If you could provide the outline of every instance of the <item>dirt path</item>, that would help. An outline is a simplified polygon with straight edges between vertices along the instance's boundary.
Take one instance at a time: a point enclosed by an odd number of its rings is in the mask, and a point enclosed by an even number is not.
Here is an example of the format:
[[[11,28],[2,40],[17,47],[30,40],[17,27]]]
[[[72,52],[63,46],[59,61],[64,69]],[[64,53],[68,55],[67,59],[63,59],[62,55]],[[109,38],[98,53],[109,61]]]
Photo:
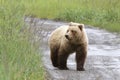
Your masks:
[[[77,71],[76,70],[76,65],[74,57],[75,57],[74,54],[69,57],[68,64],[67,64],[70,70],[60,70],[56,68],[53,67],[50,60],[49,55],[49,50],[47,42],[48,38],[50,33],[59,26],[62,25],[69,24],[67,23],[61,22],[57,22],[49,20],[43,20],[35,18],[36,19],[30,18],[26,18],[25,21],[31,28],[35,36],[35,41],[40,40],[40,49],[42,50],[43,58],[43,62],[47,73],[47,77],[46,80],[120,80],[120,36],[116,34],[110,33],[106,31],[91,27],[87,26],[85,27],[88,35],[89,40],[89,44],[88,55],[87,60],[85,65],[86,71],[81,71],[83,72]]]

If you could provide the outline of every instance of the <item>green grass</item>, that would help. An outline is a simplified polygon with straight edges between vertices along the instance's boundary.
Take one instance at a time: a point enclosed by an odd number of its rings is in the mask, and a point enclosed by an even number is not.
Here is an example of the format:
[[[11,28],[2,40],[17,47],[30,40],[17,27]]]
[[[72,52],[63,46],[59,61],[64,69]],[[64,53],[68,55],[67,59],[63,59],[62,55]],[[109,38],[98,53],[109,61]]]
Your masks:
[[[56,19],[66,21],[70,21],[82,23],[89,25],[90,25],[106,29],[113,32],[120,32],[120,26],[119,28],[120,22],[120,0],[63,0],[65,1],[59,0],[20,0],[19,3],[23,5],[25,10],[25,15],[30,16],[41,18]],[[15,3],[18,3],[18,0],[11,0]]]
[[[24,0],[20,1],[25,5],[26,10],[25,14],[27,15],[31,15],[32,16],[41,18],[56,19],[66,21],[73,21],[90,25],[96,26],[102,28],[104,28],[110,31],[116,32],[120,32],[120,26],[119,28],[120,22],[120,0],[63,0],[65,1],[61,0],[28,0],[22,1]]]
[[[28,33],[29,32],[26,28],[24,32],[22,32],[20,31],[23,26],[25,27],[23,20],[25,14],[25,8],[24,4],[20,3],[22,2],[18,0],[0,0],[0,80],[43,80],[44,78],[44,70],[42,65],[41,56],[38,51],[38,47],[34,45],[31,45],[29,39],[30,35],[29,37]],[[17,2],[18,1],[20,2]]]
[[[20,29],[24,26],[24,16],[31,16],[41,18],[56,19],[66,21],[73,21],[90,25],[96,26],[102,28],[104,28],[110,31],[116,32],[120,32],[120,0],[63,0],[15,0],[0,0],[0,80],[43,80],[44,78],[44,70],[42,66],[41,56],[38,51],[38,47],[34,45],[31,45],[29,41],[29,37],[31,37],[26,28],[24,32],[20,32]]]

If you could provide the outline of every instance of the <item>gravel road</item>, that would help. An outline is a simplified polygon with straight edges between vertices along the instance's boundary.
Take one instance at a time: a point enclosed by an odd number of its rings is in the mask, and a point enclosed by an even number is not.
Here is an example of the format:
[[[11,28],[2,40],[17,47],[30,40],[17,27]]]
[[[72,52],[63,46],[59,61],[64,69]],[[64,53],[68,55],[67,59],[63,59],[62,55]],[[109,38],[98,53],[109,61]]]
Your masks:
[[[46,20],[35,18],[25,18],[25,20],[26,24],[30,27],[31,31],[34,35],[33,41],[35,42],[38,41],[40,42],[40,49],[42,52],[43,57],[42,58],[43,62],[46,72],[46,80],[120,80],[120,35],[115,33],[111,33],[104,30],[98,29],[100,28],[96,28],[89,26],[85,26],[89,41],[88,55],[87,58],[85,65],[85,67],[86,71],[76,71],[75,54],[71,55],[68,60],[68,64],[67,64],[70,70],[60,70],[56,68],[53,67],[50,60],[50,55],[47,40],[48,42],[49,35],[52,31],[61,25],[65,25],[69,23],[65,22],[59,22],[50,20]]]

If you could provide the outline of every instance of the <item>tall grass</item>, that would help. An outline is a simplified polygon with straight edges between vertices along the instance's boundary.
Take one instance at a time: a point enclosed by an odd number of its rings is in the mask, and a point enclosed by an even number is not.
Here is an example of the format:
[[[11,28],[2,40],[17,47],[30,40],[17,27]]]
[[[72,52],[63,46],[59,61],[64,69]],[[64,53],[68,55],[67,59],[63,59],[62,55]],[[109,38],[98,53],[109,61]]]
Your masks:
[[[99,27],[104,28],[110,31],[120,32],[120,26],[119,28],[120,22],[120,0],[63,0],[65,1],[61,0],[24,0],[26,1],[22,1],[25,5],[26,11],[26,15],[30,15],[36,17],[42,18],[57,19],[67,21],[73,21],[83,23],[90,25],[96,26]]]
[[[20,32],[20,29],[24,26],[25,26],[23,21],[25,11],[25,7],[24,5],[21,1],[17,0],[0,0],[0,80],[43,80],[44,78],[44,71],[42,65],[41,59],[41,55],[39,54],[38,53],[37,47],[36,47],[33,45],[31,45],[28,39],[29,37],[27,32],[27,28],[25,32]]]
[[[29,37],[27,30],[24,32],[20,32],[21,27],[25,26],[23,21],[25,21],[23,19],[25,15],[30,16],[30,15],[35,17],[53,19],[57,19],[67,21],[73,21],[92,25],[101,27],[106,29],[110,31],[120,32],[120,0],[0,0],[0,80],[43,80],[44,78],[44,72],[41,61],[41,55],[37,54],[38,53],[37,49],[38,48],[33,45],[31,45],[28,39]]]
[[[87,24],[95,26],[102,28],[104,28],[110,31],[116,32],[120,32],[120,26],[119,28],[120,22],[120,1],[118,0],[91,0],[93,1],[89,0],[82,0],[79,2],[77,3],[81,3],[80,4],[79,8],[73,9],[66,9],[65,12],[60,13],[60,16],[59,14],[58,19],[69,21],[81,22]]]

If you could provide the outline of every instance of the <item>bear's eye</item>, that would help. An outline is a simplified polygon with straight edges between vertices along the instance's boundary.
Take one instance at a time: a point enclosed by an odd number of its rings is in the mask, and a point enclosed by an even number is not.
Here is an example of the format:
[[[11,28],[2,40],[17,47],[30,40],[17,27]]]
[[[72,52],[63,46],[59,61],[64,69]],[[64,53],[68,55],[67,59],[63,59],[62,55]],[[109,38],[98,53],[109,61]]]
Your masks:
[[[66,31],[69,32],[69,30]]]
[[[77,31],[71,30],[71,32],[75,34],[76,32]]]

